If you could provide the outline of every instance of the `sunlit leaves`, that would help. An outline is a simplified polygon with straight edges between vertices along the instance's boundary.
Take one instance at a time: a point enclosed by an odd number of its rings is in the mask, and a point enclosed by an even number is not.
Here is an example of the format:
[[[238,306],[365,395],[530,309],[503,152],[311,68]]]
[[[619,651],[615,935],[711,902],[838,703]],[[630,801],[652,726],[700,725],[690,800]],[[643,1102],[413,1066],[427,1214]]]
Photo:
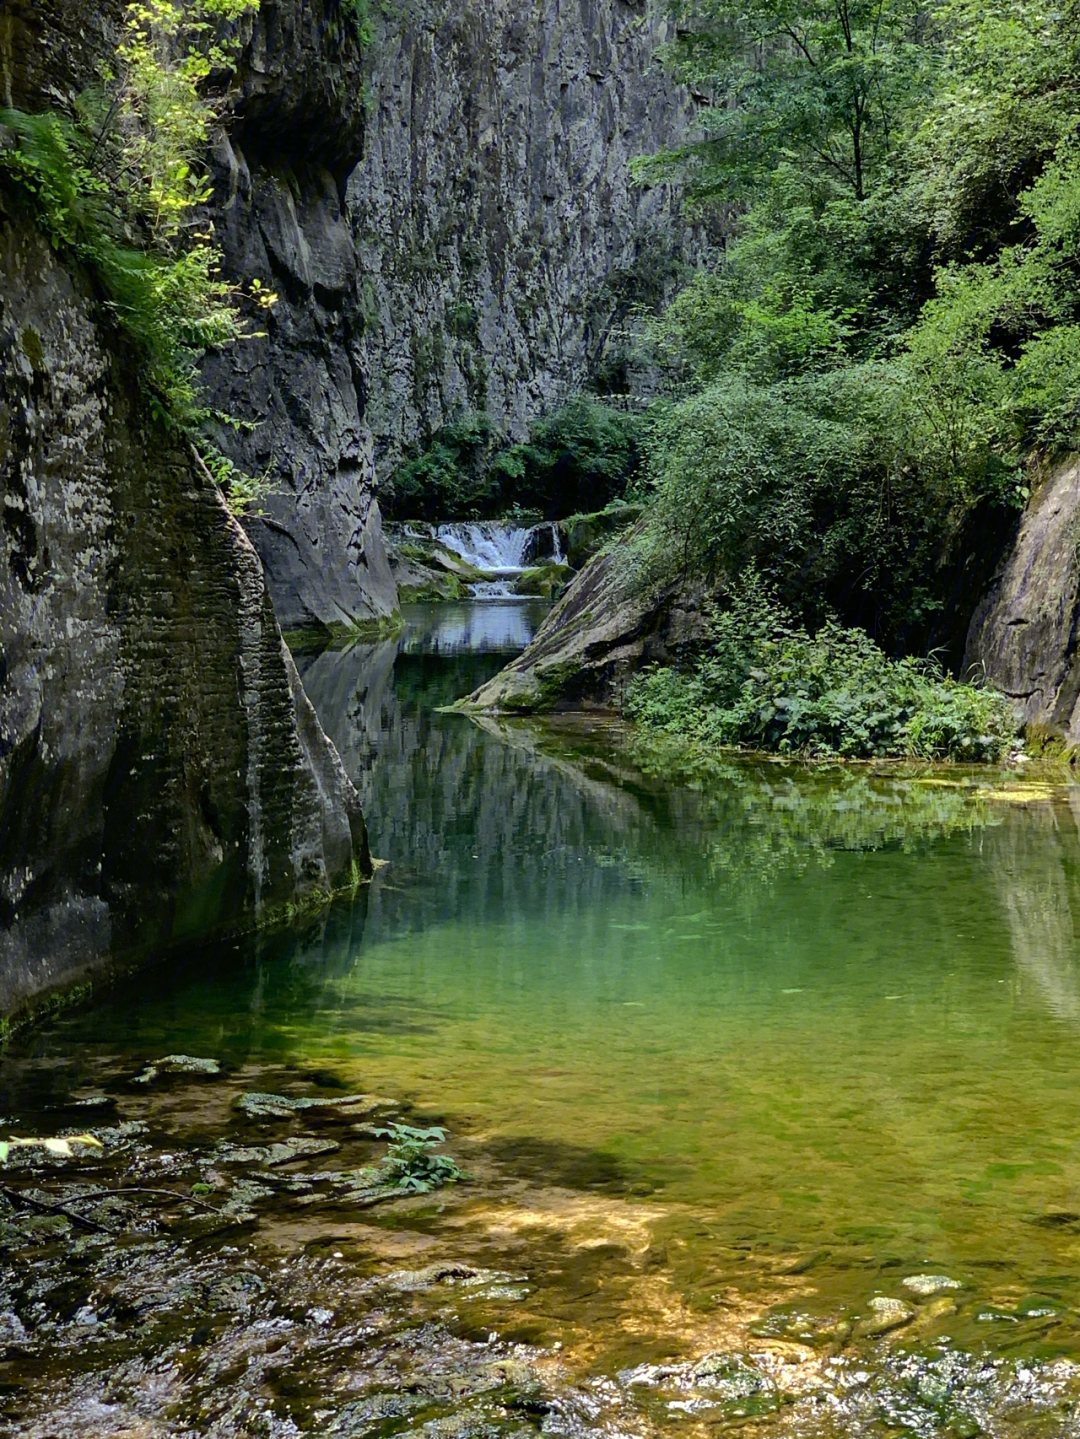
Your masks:
[[[17,145],[3,152],[0,165],[33,199],[40,223],[56,247],[65,247],[99,274],[109,314],[138,344],[145,357],[144,379],[154,406],[164,418],[192,428],[198,421],[196,365],[204,350],[233,342],[241,333],[237,296],[220,275],[220,254],[203,212],[210,195],[205,152],[222,102],[208,100],[204,83],[213,72],[227,68],[237,43],[236,23],[255,9],[255,0],[139,0],[128,6],[117,51],[98,85],[78,97],[74,118],[55,113],[32,116],[8,110],[0,118],[16,135]],[[277,297],[262,289],[253,299],[267,309]]]
[[[76,1145],[100,1149],[104,1147],[98,1138],[90,1134],[81,1134],[58,1137],[11,1137],[7,1140],[0,1141],[0,1163],[6,1163],[12,1150],[24,1148],[41,1148],[48,1154],[58,1157],[67,1158],[73,1155],[72,1145]]]

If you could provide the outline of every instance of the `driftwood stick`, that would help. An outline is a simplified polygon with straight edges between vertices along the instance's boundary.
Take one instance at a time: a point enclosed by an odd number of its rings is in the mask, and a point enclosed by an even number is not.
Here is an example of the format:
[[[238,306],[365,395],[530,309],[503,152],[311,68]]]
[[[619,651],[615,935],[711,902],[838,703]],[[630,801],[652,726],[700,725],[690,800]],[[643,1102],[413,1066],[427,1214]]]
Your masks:
[[[0,1192],[13,1203],[17,1205],[24,1205],[45,1213],[60,1215],[67,1218],[76,1226],[97,1232],[108,1234],[113,1232],[105,1226],[83,1216],[59,1203],[47,1203],[18,1190],[14,1190],[6,1186],[0,1186]]]

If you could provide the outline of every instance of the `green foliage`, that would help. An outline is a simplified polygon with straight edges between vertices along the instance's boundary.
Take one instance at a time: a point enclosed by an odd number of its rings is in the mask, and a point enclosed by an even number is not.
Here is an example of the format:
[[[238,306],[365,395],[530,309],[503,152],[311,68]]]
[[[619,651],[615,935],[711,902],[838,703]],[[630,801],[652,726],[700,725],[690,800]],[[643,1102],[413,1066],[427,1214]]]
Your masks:
[[[675,0],[683,30],[672,61],[712,102],[707,140],[656,162],[662,174],[679,173],[698,195],[728,202],[731,234],[719,265],[698,275],[651,330],[675,394],[653,417],[648,470],[657,503],[641,548],[650,580],[688,569],[728,580],[751,562],[814,624],[832,607],[890,642],[920,632],[953,590],[950,546],[975,508],[1007,510],[1026,501],[1028,464],[1080,443],[1080,9],[1043,10],[1025,1],[818,5],[760,0],[748,10],[720,0]]]
[[[370,0],[340,0],[340,7],[342,15],[365,42],[370,38]]]
[[[243,471],[217,447],[201,440],[196,448],[202,460],[233,514],[239,517],[246,515],[262,515],[264,502],[276,492],[273,477],[273,466],[260,476],[252,476]]]
[[[906,398],[902,376],[894,365],[870,363],[760,386],[737,374],[728,374],[679,401],[654,408],[647,447],[654,496],[636,558],[646,580],[662,583],[673,575],[732,577],[751,564],[778,586],[786,601],[802,608],[810,619],[821,620],[829,606],[840,606],[847,614],[872,613],[877,629],[893,634],[925,619],[932,602],[924,583],[939,538],[951,522],[953,496],[933,468],[919,464],[902,419]]]
[[[929,105],[908,125],[906,171],[902,184],[904,223],[929,235],[941,259],[985,258],[1023,233],[1017,230],[1017,201],[1064,140],[1074,134],[1080,105],[1080,16],[1075,3],[1049,9],[1030,0],[944,0],[936,8],[929,38],[933,46],[935,83]]]
[[[812,756],[833,755],[849,758],[885,756],[997,761],[1006,753],[1017,727],[1004,696],[946,677],[928,661],[889,658],[861,630],[845,628],[829,618],[813,636],[752,577],[747,578],[727,609],[714,617],[709,650],[690,673],[658,668],[634,679],[626,696],[626,714],[647,728],[688,738],[709,747],[731,746]]]
[[[438,429],[423,452],[399,465],[380,497],[386,512],[395,519],[421,519],[431,521],[449,518],[469,518],[492,513],[497,505],[499,492],[490,475],[491,462],[501,441],[500,433],[488,415],[468,413]]]
[[[534,424],[527,442],[508,445],[489,416],[470,412],[439,429],[423,452],[398,467],[383,495],[387,512],[395,519],[439,520],[496,516],[515,510],[555,519],[581,510],[598,509],[623,493],[638,463],[639,418],[588,396],[579,396]]]
[[[926,89],[926,53],[921,41],[929,7],[917,0],[759,0],[738,5],[729,0],[676,0],[669,7],[682,25],[670,56],[680,76],[711,101],[704,114],[707,139],[643,167],[664,173],[676,162],[699,196],[753,196],[764,178],[782,167],[795,166],[810,178],[863,199],[891,155],[901,117]]]
[[[517,501],[553,519],[580,512],[597,511],[624,493],[638,465],[640,425],[639,417],[582,394],[533,424],[528,441],[502,452],[492,465],[504,497],[512,492]]]
[[[202,93],[208,78],[228,65],[233,24],[253,7],[254,0],[146,0],[128,6],[114,65],[105,69],[100,85],[80,96],[72,115],[0,112],[0,120],[16,142],[0,154],[0,172],[31,200],[39,223],[55,247],[69,251],[96,274],[107,311],[144,356],[144,382],[162,417],[193,430],[202,418],[197,399],[196,365],[204,350],[234,342],[242,333],[237,296],[220,276],[220,254],[199,211],[209,196],[203,161],[217,109]],[[255,297],[257,309],[275,299],[263,291]]]
[[[415,1193],[425,1193],[457,1182],[465,1177],[459,1166],[450,1156],[432,1151],[446,1140],[446,1130],[440,1127],[422,1129],[398,1123],[393,1123],[376,1131],[376,1135],[389,1141],[387,1151],[378,1170],[381,1182]]]

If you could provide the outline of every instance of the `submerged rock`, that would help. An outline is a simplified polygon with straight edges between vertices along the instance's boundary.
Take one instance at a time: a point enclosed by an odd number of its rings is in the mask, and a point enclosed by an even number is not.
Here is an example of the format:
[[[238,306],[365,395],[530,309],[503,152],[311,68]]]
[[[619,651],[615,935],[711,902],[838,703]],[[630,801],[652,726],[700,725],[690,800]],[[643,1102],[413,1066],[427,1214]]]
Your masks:
[[[396,1107],[393,1101],[380,1099],[376,1096],[359,1094],[336,1097],[299,1097],[252,1092],[240,1095],[235,1102],[236,1107],[251,1118],[283,1118],[290,1117],[299,1112],[312,1109],[353,1109],[366,1112],[379,1108]]]
[[[884,1296],[876,1296],[869,1301],[869,1307],[872,1312],[870,1316],[861,1320],[856,1326],[855,1333],[861,1337],[878,1337],[884,1335],[909,1323],[915,1316],[916,1311],[902,1300]]]
[[[219,1062],[211,1058],[202,1058],[183,1055],[168,1055],[147,1065],[143,1071],[133,1079],[133,1083],[146,1084],[151,1082],[160,1074],[198,1074],[208,1076],[220,1075],[221,1070]]]
[[[918,1274],[903,1279],[901,1284],[919,1296],[931,1296],[950,1290],[956,1290],[963,1287],[960,1282],[947,1276],[928,1274]]]

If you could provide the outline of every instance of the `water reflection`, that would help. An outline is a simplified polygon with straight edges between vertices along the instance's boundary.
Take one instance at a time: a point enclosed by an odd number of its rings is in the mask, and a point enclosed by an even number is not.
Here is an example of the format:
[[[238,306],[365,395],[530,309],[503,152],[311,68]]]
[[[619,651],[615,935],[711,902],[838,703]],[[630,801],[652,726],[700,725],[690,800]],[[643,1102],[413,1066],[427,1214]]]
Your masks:
[[[718,882],[748,905],[762,901],[762,886],[779,875],[830,864],[836,851],[910,847],[996,823],[999,816],[961,787],[841,768],[809,771],[790,764],[740,763],[713,770],[707,783],[673,784],[651,772],[647,758],[626,746],[619,724],[602,718],[562,717],[541,724],[438,713],[495,673],[529,639],[547,612],[544,604],[488,603],[407,607],[405,627],[398,638],[298,659],[305,686],[363,799],[375,853],[410,871],[436,891],[418,912],[432,922],[431,901],[443,918],[470,912],[478,923],[515,914],[535,919],[607,896],[608,903],[666,872],[696,883]],[[379,905],[379,918],[389,921],[391,905]]]
[[[428,653],[452,656],[467,653],[506,656],[518,654],[526,647],[539,627],[549,608],[548,602],[525,599],[495,599],[482,602],[405,607],[405,624],[398,643],[401,652],[409,654]]]
[[[414,612],[401,639],[302,660],[307,688],[363,795],[376,853],[393,862],[360,897],[302,928],[252,942],[238,963],[143,978],[87,1015],[68,1016],[34,1038],[38,1057],[100,1054],[129,1072],[157,1053],[212,1054],[237,1067],[281,1061],[364,1092],[404,1096],[473,1141],[502,1174],[650,1199],[633,1217],[647,1250],[688,1315],[713,1315],[732,1286],[763,1312],[783,1294],[833,1316],[897,1292],[898,1275],[952,1274],[961,1318],[942,1318],[955,1340],[982,1345],[997,1312],[1016,1325],[1021,1303],[1049,1288],[1071,1312],[1080,1306],[1080,1057],[1073,1039],[1080,1014],[1080,837],[1067,796],[1002,804],[985,777],[742,761],[670,781],[604,717],[505,722],[437,712],[495,671],[537,613],[526,606]],[[627,1313],[640,1317],[649,1302],[627,1299]]]
[[[1080,797],[1072,791],[1067,804],[1048,800],[1024,806],[988,840],[987,850],[997,878],[997,893],[1008,923],[1017,970],[1027,992],[1032,992],[1053,1016],[1080,1025],[1080,955],[1077,943],[1077,917],[1080,912],[1080,881],[1077,864],[1077,831],[1080,827]]]

